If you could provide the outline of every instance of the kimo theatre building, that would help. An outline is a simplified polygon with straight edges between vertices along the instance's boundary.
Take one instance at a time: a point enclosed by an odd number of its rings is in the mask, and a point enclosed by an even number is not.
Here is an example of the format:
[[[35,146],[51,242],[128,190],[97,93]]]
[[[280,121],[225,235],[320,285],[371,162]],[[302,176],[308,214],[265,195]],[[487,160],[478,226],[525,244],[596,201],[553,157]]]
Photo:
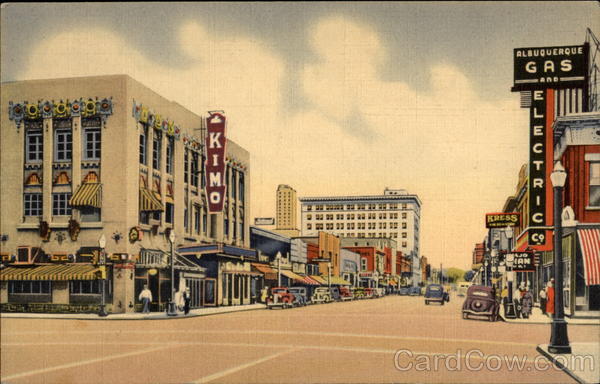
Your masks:
[[[248,248],[249,232],[246,218],[250,215],[248,203],[249,153],[223,135],[219,143],[223,149],[221,180],[223,208],[217,212],[208,211],[206,178],[207,138],[207,118],[191,112],[176,102],[167,99],[126,75],[114,75],[10,82],[1,84],[1,98],[5,104],[0,111],[0,162],[2,169],[0,200],[12,204],[3,204],[0,219],[0,302],[2,310],[29,311],[96,312],[101,299],[100,288],[104,286],[106,309],[109,313],[133,312],[140,309],[138,298],[144,285],[148,285],[153,295],[152,310],[163,310],[169,296],[170,282],[170,232],[175,234],[175,250],[193,243]],[[176,254],[173,260],[175,267],[175,289],[181,291],[187,286],[192,292],[192,306],[217,305],[217,289],[206,268]]]

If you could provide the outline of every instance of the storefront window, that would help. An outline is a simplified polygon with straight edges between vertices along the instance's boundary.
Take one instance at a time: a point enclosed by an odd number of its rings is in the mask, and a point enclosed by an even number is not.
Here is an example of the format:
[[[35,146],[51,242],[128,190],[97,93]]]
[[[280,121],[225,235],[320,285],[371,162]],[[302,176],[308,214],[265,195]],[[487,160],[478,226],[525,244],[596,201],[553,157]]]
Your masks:
[[[102,280],[83,280],[79,281],[70,281],[70,294],[74,295],[97,294],[101,294],[101,286]]]
[[[9,281],[8,288],[9,294],[51,294],[51,281]]]
[[[590,162],[590,171],[589,194],[589,207],[600,207],[600,162]]]

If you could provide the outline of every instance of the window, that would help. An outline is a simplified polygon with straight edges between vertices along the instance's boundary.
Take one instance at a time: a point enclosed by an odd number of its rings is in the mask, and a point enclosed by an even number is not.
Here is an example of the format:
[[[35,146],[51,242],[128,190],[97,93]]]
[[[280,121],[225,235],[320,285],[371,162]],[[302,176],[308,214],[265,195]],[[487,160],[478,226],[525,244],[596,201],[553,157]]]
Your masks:
[[[70,287],[70,294],[73,295],[100,294],[101,292],[101,286],[102,280],[74,280],[69,283]]]
[[[402,247],[405,248],[407,247],[407,242],[403,241],[402,243]]]
[[[174,205],[171,203],[166,203],[165,210],[165,222],[168,223],[173,224],[174,222]]]
[[[323,224],[321,223],[317,223],[315,226],[315,230],[323,230]]]
[[[174,150],[175,146],[174,143],[174,139],[171,135],[167,139],[166,158],[167,156],[166,163],[166,171],[167,173],[172,175],[173,173],[174,161]]]
[[[231,190],[231,194],[233,199],[236,199],[237,197],[237,190],[236,185],[237,187],[236,178],[236,173],[237,173],[235,169],[232,169],[231,184],[230,182]]]
[[[323,214],[316,214],[315,216],[316,220],[323,220]]]
[[[407,204],[405,203],[402,204],[402,209],[405,210],[407,209]]]
[[[101,220],[101,209],[99,208],[89,206],[85,206],[80,208],[80,214],[82,223],[83,222],[100,222]]]
[[[327,223],[326,225],[326,229],[329,230],[333,230],[333,223]]]
[[[53,216],[67,216],[71,215],[71,206],[69,205],[69,201],[71,197],[71,193],[53,193]]]
[[[367,269],[367,258],[363,258],[365,257],[361,258],[361,271],[366,271]]]
[[[407,233],[406,232],[402,232],[402,238],[407,238]]]
[[[196,152],[192,152],[191,173],[191,185],[197,187],[198,185],[198,153]]]
[[[407,229],[407,224],[408,223],[404,222],[402,224],[402,229]]]
[[[207,220],[208,218],[206,208],[203,208],[202,213],[202,224],[203,232],[206,236],[207,232],[207,229],[208,225]]]
[[[101,156],[101,131],[100,127],[92,127],[88,128],[85,128],[83,132],[83,156],[82,156],[84,160],[100,160]]]
[[[25,141],[26,145],[26,162],[39,162],[43,161],[43,137],[42,130],[26,130],[26,137]]]
[[[9,281],[8,288],[8,294],[51,294],[51,281]]]
[[[183,217],[184,223],[184,230],[187,234],[189,231],[189,227],[188,212],[187,203],[184,209],[184,219]]]
[[[24,196],[24,216],[42,216],[42,193],[25,193]]]
[[[312,224],[308,223],[306,226],[307,231],[308,230],[312,230]]]
[[[306,208],[307,211],[312,211],[312,205],[307,205]]]
[[[306,216],[307,220],[311,220],[312,218],[312,214],[309,214]]]
[[[332,214],[327,214],[326,216],[326,220],[333,220],[334,215]]]
[[[70,161],[72,156],[72,134],[70,129],[57,129],[55,132],[55,140],[54,144],[55,148],[55,161]]]
[[[195,207],[194,205],[194,229],[196,234],[199,234],[200,232],[200,207],[196,205]]]
[[[590,171],[589,194],[589,206],[594,207],[600,207],[600,162],[590,162]]]
[[[188,183],[189,177],[189,172],[188,168],[189,164],[189,151],[186,147],[184,154],[184,183]]]
[[[154,130],[153,140],[152,157],[152,165],[154,169],[159,170],[161,165],[161,152],[162,136],[162,132],[157,130]]]
[[[227,236],[229,235],[229,220],[227,216],[224,216],[224,223],[223,221],[224,228],[223,226],[224,231],[224,235]]]
[[[404,212],[402,214],[402,219],[406,219],[407,218],[407,214],[408,213]]]
[[[146,165],[147,163],[147,129],[146,127],[142,127],[139,139],[139,160],[140,164]]]
[[[205,161],[206,159],[203,154],[200,158],[201,160],[201,162],[199,166],[200,170],[200,178],[201,178],[200,182],[201,184],[201,188],[205,188],[206,184],[205,165]],[[240,189],[243,185],[243,182],[240,182]],[[241,194],[240,192],[240,199],[242,199]]]

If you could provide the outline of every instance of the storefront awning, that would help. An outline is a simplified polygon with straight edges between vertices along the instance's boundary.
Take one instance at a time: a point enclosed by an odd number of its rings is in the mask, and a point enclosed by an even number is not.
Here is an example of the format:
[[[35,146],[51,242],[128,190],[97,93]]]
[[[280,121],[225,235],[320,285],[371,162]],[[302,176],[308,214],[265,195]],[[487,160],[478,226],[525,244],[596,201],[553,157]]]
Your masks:
[[[225,274],[236,274],[240,275],[257,276],[261,275],[261,273],[257,272],[248,271],[244,270],[227,270],[222,272]]]
[[[96,273],[101,269],[89,264],[72,264],[66,265],[63,264],[59,265],[46,265],[22,268],[14,267],[10,267],[3,269],[0,273],[0,281],[16,280],[18,281],[45,280],[57,281],[78,280],[96,280]]]
[[[266,265],[258,263],[251,263],[251,266],[257,270],[265,276],[263,277],[267,280],[276,280],[278,279],[278,275],[277,271],[273,269]]]
[[[600,229],[578,229],[578,234],[582,256],[584,263],[584,273],[586,285],[600,285]]]
[[[163,205],[160,200],[156,198],[156,197],[152,192],[145,188],[140,188],[140,208],[139,206],[140,211],[163,211],[164,209]]]
[[[331,284],[334,285],[351,285],[353,284],[340,277],[336,276],[331,276]],[[327,281],[327,276],[324,276],[323,279]]]
[[[309,285],[320,286],[321,284],[317,281],[313,279],[308,276],[304,276],[300,275],[298,276],[302,277],[302,281],[300,281],[298,282],[305,285]]]
[[[97,208],[101,208],[101,183],[82,183],[78,188],[71,198],[69,202],[70,205],[75,207],[82,206],[89,206]]]
[[[322,285],[326,285],[328,284],[326,280],[319,276],[315,275],[310,275],[310,278],[316,281]]]

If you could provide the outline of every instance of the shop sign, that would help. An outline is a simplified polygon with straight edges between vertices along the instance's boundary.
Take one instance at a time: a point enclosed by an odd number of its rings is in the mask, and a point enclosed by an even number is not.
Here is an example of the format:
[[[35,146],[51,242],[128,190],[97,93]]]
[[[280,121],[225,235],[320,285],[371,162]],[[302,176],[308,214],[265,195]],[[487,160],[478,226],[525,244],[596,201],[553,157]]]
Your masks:
[[[538,245],[542,246],[542,245],[546,244],[546,229],[541,229],[533,228],[528,230],[528,244],[531,245]]]
[[[226,139],[225,135],[226,123],[226,118],[222,113],[213,112],[206,119],[207,134],[205,143],[207,156],[205,161],[206,177],[206,193],[208,201],[208,209],[209,213],[218,213],[223,211],[224,200],[226,188],[225,179],[225,155]]]
[[[514,90],[516,91],[562,87],[583,87],[587,76],[587,61],[589,46],[588,44],[574,46],[549,47],[527,48],[520,48],[514,49]]]
[[[546,222],[546,190],[547,186],[546,173],[546,153],[548,149],[546,146],[546,131],[545,127],[546,117],[546,92],[542,90],[537,90],[532,92],[532,104],[530,110],[530,121],[529,186],[529,222],[532,227],[540,226],[544,226]]]
[[[275,223],[275,219],[271,217],[272,218],[266,217],[258,217],[256,218],[255,219],[255,225],[274,225]]]
[[[504,228],[508,226],[513,227],[519,226],[520,220],[520,213],[486,213],[486,228]]]
[[[515,252],[513,253],[507,254],[507,258],[510,259],[510,255],[512,255],[513,261],[512,270],[518,272],[531,272],[535,271],[534,256],[533,252]]]

